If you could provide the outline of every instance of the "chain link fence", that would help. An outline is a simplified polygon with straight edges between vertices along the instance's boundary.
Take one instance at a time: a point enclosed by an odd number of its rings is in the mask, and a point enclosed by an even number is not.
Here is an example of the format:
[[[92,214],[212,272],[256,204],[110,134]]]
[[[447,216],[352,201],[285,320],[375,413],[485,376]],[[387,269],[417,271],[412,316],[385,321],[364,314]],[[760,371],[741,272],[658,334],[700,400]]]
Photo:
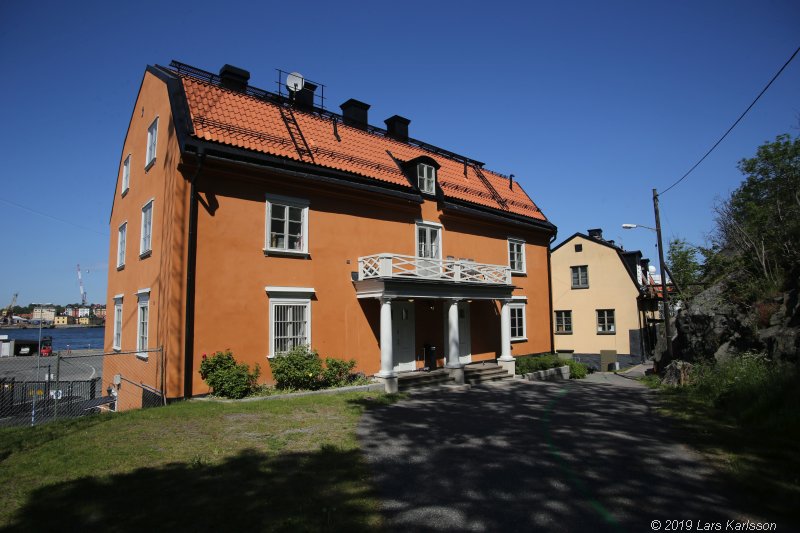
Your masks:
[[[50,356],[16,356],[0,358],[0,426],[23,425],[36,425],[53,420],[83,416],[91,414],[160,406],[165,404],[164,385],[164,364],[163,349],[158,348],[133,352],[106,352],[88,350],[55,352]]]

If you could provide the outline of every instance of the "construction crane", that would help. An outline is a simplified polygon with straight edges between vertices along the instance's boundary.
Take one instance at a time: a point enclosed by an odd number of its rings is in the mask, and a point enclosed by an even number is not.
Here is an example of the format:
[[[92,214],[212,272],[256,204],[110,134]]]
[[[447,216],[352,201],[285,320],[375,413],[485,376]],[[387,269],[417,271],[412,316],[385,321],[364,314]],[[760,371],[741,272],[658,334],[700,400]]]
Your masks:
[[[9,324],[13,323],[13,308],[16,304],[18,293],[14,293],[10,304],[6,308],[2,310],[2,314],[0,316],[0,323]]]
[[[81,305],[86,307],[87,303],[87,295],[83,284],[80,266],[78,263],[77,268],[77,274],[79,283],[81,298]]]

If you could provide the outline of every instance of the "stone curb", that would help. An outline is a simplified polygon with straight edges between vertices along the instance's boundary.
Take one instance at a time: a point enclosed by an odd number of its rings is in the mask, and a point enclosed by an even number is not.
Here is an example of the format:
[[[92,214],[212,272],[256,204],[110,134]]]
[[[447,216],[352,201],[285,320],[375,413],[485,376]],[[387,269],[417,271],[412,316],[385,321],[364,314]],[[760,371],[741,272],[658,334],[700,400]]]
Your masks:
[[[524,379],[531,381],[544,381],[567,380],[570,378],[570,367],[566,364],[565,366],[529,373],[523,375]]]
[[[351,392],[384,392],[384,385],[380,383],[373,383],[367,385],[353,386],[318,390],[314,391],[305,391],[265,396],[250,397],[241,399],[226,399],[209,396],[198,397],[192,398],[192,400],[222,403],[252,402],[309,396],[337,394]]]

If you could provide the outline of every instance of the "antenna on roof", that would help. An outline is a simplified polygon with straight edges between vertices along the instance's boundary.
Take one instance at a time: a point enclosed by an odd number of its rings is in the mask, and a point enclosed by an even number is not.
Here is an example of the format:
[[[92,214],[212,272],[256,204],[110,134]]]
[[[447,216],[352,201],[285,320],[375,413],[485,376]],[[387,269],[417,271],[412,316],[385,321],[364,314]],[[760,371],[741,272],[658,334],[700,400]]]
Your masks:
[[[301,74],[297,72],[292,72],[287,76],[286,81],[286,87],[290,92],[297,93],[303,89],[305,84],[305,80]]]

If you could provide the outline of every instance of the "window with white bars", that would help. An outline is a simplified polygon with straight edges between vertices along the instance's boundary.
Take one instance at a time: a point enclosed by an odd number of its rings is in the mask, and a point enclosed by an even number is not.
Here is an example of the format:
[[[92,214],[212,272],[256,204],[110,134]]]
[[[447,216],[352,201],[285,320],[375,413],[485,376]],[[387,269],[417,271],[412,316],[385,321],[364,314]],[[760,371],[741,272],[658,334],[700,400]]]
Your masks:
[[[138,293],[137,335],[137,351],[139,351],[138,356],[146,358],[147,357],[149,322],[149,293]]]
[[[555,327],[555,333],[560,334],[572,334],[572,314],[571,310],[566,310],[564,311],[555,311],[555,316],[556,320]]]
[[[512,273],[526,273],[524,241],[516,239],[508,239],[509,265]]]
[[[127,229],[127,222],[123,222],[120,226],[118,230],[118,255],[117,268],[122,268],[125,264],[126,239]]]
[[[147,133],[146,167],[147,169],[155,162],[156,156],[158,126],[158,118],[157,116],[148,128]]]
[[[113,345],[113,349],[117,350],[121,350],[122,318],[122,314],[123,310],[122,303],[122,298],[115,298],[114,313],[114,322]]]
[[[515,303],[509,304],[511,329],[511,340],[526,340],[525,313],[525,309],[526,305],[523,303]]]
[[[308,201],[300,199],[267,195],[266,251],[304,254],[308,253]]]
[[[615,321],[614,310],[605,309],[607,310],[597,310],[597,334],[611,334],[615,333]]]
[[[154,200],[151,200],[143,206],[142,211],[141,235],[140,250],[140,255],[145,255],[152,251],[152,228],[153,206]]]
[[[589,288],[588,275],[588,266],[584,265],[582,266],[571,266],[572,284],[572,288]]]
[[[418,170],[418,185],[421,191],[428,194],[434,194],[435,190],[435,179],[436,171],[434,167],[426,164],[420,163],[417,168]]]
[[[311,340],[310,335],[311,311],[310,300],[294,300],[272,299],[270,307],[271,315],[270,329],[271,335],[271,356],[287,352],[297,346],[310,346]]]
[[[122,195],[125,195],[129,188],[130,176],[130,162],[131,156],[129,154],[124,161],[123,166],[121,192]]]

